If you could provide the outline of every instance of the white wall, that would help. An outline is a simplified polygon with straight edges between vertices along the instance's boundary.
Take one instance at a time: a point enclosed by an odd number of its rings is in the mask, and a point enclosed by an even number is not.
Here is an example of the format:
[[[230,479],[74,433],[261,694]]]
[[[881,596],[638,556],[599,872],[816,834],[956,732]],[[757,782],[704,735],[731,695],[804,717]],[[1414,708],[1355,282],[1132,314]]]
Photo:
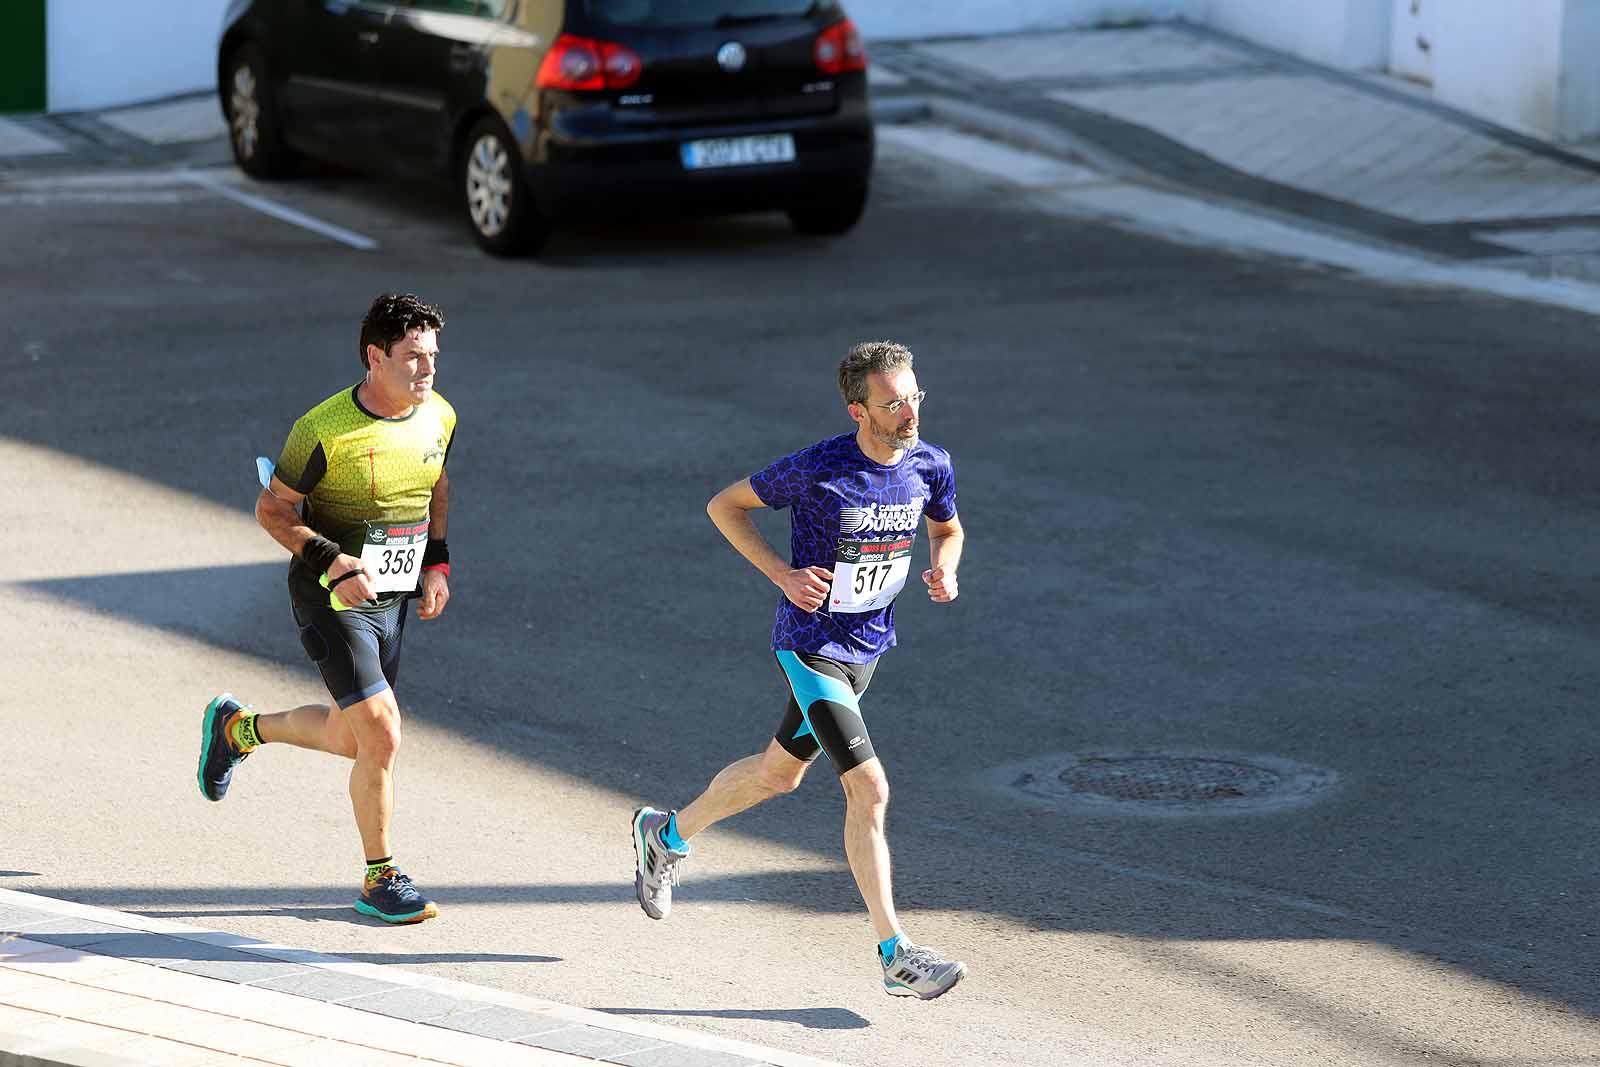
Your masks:
[[[1318,62],[1343,68],[1380,69],[1388,63],[1391,0],[1191,0],[1189,18],[1257,43]]]
[[[868,39],[888,40],[921,37],[978,35],[1089,26],[1101,23],[1166,18],[1186,13],[1197,0],[843,0],[846,11]]]
[[[1558,105],[1555,135],[1558,139],[1575,140],[1600,136],[1600,62],[1595,61],[1600,45],[1600,0],[1566,0],[1561,69],[1561,98]]]
[[[46,8],[47,98],[50,111],[64,111],[119,105],[215,86],[215,50],[226,0],[49,0]]]
[[[1555,133],[1562,68],[1562,38],[1567,0],[1519,0],[1514,4],[1466,4],[1435,1],[1434,96],[1443,102],[1508,126],[1548,135]],[[1575,46],[1586,44],[1591,55],[1596,40],[1570,42]]]

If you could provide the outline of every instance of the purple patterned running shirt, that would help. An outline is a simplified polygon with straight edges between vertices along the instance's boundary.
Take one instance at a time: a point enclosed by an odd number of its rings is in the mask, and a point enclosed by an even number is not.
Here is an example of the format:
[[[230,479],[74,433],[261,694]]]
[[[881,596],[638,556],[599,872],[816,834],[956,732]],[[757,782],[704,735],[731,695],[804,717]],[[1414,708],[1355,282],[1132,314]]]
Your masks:
[[[834,585],[827,602],[816,613],[807,613],[780,595],[772,637],[773,649],[821,655],[844,662],[869,662],[896,645],[892,597],[912,568],[912,551],[922,516],[944,523],[956,516],[956,486],[949,453],[923,440],[904,452],[897,465],[880,464],[863,454],[853,432],[823,441],[779,460],[750,477],[751,486],[764,504],[776,510],[791,508],[791,568],[822,566],[835,573]]]

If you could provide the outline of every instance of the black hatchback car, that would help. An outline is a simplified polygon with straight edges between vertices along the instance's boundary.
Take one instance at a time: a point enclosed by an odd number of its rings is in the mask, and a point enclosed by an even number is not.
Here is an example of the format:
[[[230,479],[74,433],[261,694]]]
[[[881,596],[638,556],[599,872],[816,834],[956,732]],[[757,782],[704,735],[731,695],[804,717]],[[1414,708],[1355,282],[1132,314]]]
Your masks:
[[[245,173],[264,178],[290,174],[300,154],[383,172],[419,173],[451,181],[479,244],[496,254],[536,251],[557,222],[578,216],[616,218],[666,213],[783,210],[802,233],[837,234],[852,228],[864,210],[874,153],[864,45],[837,0],[234,0],[225,16],[218,54],[219,90],[236,160]]]

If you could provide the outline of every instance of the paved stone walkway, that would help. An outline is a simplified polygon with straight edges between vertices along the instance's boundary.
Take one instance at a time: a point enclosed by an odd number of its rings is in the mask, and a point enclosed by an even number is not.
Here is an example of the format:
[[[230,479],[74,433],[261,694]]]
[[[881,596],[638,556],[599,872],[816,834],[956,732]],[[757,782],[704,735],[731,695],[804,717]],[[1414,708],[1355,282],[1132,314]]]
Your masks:
[[[224,933],[0,889],[0,1067],[204,1067],[245,1064],[284,1067],[418,1067],[576,1067],[597,1062],[642,1067],[830,1067],[819,1060],[379,966],[344,960]]]

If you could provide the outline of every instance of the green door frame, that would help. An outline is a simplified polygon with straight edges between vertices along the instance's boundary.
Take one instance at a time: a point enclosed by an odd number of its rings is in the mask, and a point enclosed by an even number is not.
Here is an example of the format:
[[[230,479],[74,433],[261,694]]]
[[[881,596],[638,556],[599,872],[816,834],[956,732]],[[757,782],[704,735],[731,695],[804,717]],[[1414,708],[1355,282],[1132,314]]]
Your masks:
[[[47,0],[5,0],[0,5],[0,112],[44,111],[47,107],[46,59],[47,55],[46,20]]]

